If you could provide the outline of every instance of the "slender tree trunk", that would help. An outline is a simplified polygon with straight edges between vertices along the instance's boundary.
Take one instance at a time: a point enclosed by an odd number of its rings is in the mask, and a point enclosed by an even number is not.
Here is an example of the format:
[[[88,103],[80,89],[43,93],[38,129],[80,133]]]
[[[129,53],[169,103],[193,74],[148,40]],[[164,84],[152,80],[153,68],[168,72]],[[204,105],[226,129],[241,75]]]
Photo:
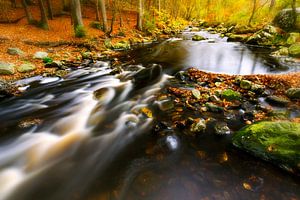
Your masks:
[[[26,0],[22,0],[22,4],[24,8],[26,16],[28,23],[29,24],[33,24],[34,20],[32,16],[28,6],[26,2]]]
[[[158,10],[160,13],[161,9],[161,0],[158,0]]]
[[[17,0],[11,0],[11,6],[14,8],[18,7],[17,6]]]
[[[250,25],[254,17],[256,9],[256,0],[253,0],[253,7],[251,15],[248,22],[248,25]]]
[[[96,21],[100,21],[100,17],[99,4],[99,0],[96,0],[95,2],[96,6],[95,4],[96,8]]]
[[[68,11],[69,9],[68,5],[66,1],[67,0],[63,0],[61,1],[62,3],[62,7],[63,11]]]
[[[107,32],[108,31],[108,27],[107,18],[106,9],[105,0],[98,0],[100,1],[100,5],[102,16],[103,24],[103,28],[104,32]]]
[[[85,35],[84,25],[83,23],[81,9],[80,0],[71,0],[71,10],[72,20],[74,28],[75,36],[78,37],[84,37]]]
[[[294,26],[292,27],[295,27],[297,20],[297,15],[296,4],[296,0],[292,0],[292,6],[291,4],[292,8],[293,18],[293,22]]]
[[[48,15],[49,19],[53,20],[53,12],[51,0],[46,0],[48,12]]]
[[[273,10],[274,6],[275,8],[276,0],[271,0],[269,8],[269,10]]]
[[[138,9],[137,25],[137,29],[141,31],[143,30],[143,24],[142,26],[143,18],[143,4],[142,0],[139,0]]]
[[[41,12],[40,26],[44,29],[49,30],[48,19],[47,17],[45,8],[43,0],[39,0],[38,3],[39,1],[40,14]]]

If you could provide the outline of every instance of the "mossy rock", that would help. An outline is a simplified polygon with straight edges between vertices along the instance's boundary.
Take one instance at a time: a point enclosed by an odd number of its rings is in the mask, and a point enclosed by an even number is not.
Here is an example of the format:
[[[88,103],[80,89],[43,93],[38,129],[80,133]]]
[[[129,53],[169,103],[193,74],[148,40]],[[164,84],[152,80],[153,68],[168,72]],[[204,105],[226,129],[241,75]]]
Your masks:
[[[224,90],[221,94],[221,97],[224,99],[229,100],[227,101],[241,100],[242,97],[240,93],[232,90],[230,89],[226,89],[228,90]]]
[[[278,13],[274,19],[273,23],[277,26],[286,31],[289,31],[294,30],[299,31],[300,29],[300,8],[297,8],[296,11],[297,16],[296,18],[296,22],[294,19],[293,10],[291,9],[286,9],[282,10]]]
[[[291,122],[287,121],[263,121],[248,126],[237,132],[233,137],[232,141],[233,145],[262,159],[268,161],[270,161],[276,165],[284,169],[299,175],[300,171],[300,123]]]
[[[24,64],[23,64],[17,67],[17,71],[21,73],[25,73],[30,72],[36,70],[36,66],[32,64],[28,63]]]
[[[287,96],[292,99],[300,99],[300,88],[291,88],[287,90],[286,93]]]
[[[13,64],[8,63],[0,62],[0,75],[11,75],[15,73],[15,65]]]
[[[202,36],[198,35],[194,35],[192,38],[193,41],[201,41],[206,39]]]
[[[298,43],[291,45],[289,48],[289,55],[293,57],[298,57],[299,59],[300,55],[300,43]]]
[[[300,42],[300,33],[292,32],[294,33],[290,33],[288,39],[287,40],[287,44],[290,45],[291,45],[297,42]]]

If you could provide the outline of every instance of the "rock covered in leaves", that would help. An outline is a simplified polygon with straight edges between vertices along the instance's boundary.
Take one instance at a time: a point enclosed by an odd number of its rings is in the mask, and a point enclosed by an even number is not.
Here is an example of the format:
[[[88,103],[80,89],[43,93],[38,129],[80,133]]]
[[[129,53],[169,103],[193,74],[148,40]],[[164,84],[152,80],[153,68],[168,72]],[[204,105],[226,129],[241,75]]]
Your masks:
[[[285,121],[277,121],[273,122],[269,121],[262,121],[246,127],[242,129],[235,134],[233,138],[233,144],[237,147],[265,160],[270,161],[282,168],[289,171],[299,174],[300,172],[300,123]]]

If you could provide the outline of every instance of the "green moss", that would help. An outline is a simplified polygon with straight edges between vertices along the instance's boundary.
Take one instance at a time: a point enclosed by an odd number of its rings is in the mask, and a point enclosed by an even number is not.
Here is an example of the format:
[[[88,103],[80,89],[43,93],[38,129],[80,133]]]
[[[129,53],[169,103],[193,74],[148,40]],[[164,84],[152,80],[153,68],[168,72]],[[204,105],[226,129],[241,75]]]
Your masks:
[[[94,21],[92,21],[89,25],[90,27],[95,29],[102,30],[103,30],[103,26],[100,22]]]
[[[75,29],[75,37],[81,38],[86,36],[86,31],[84,27],[85,26],[77,26]]]
[[[282,168],[299,174],[300,170],[300,123],[291,122],[287,121],[277,121],[273,122],[269,121],[262,121],[246,127],[236,133],[233,138],[233,144],[237,147],[242,149],[252,154],[265,160],[270,161]]]
[[[242,98],[241,94],[238,92],[234,91],[230,89],[226,89],[228,90],[224,90],[221,94],[221,97],[224,99],[229,100],[227,101],[240,100]]]

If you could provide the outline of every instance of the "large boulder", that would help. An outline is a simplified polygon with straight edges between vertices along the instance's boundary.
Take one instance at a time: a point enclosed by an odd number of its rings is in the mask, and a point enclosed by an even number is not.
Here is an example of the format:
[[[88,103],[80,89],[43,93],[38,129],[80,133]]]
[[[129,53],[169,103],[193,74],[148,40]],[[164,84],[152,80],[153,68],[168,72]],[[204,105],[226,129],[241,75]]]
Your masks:
[[[296,22],[295,22],[293,14],[293,10],[291,9],[285,9],[280,11],[276,16],[273,21],[274,24],[279,27],[286,31],[289,31],[294,30],[299,31],[300,29],[300,8],[297,8],[296,11],[297,19],[296,17]]]
[[[264,160],[269,161],[282,168],[289,171],[300,175],[300,133],[300,123],[285,121],[263,121],[251,125],[244,128],[236,133],[233,138],[233,144],[237,147],[258,157]]]
[[[0,62],[0,75],[11,75],[15,73],[15,69],[13,64],[8,63]]]

